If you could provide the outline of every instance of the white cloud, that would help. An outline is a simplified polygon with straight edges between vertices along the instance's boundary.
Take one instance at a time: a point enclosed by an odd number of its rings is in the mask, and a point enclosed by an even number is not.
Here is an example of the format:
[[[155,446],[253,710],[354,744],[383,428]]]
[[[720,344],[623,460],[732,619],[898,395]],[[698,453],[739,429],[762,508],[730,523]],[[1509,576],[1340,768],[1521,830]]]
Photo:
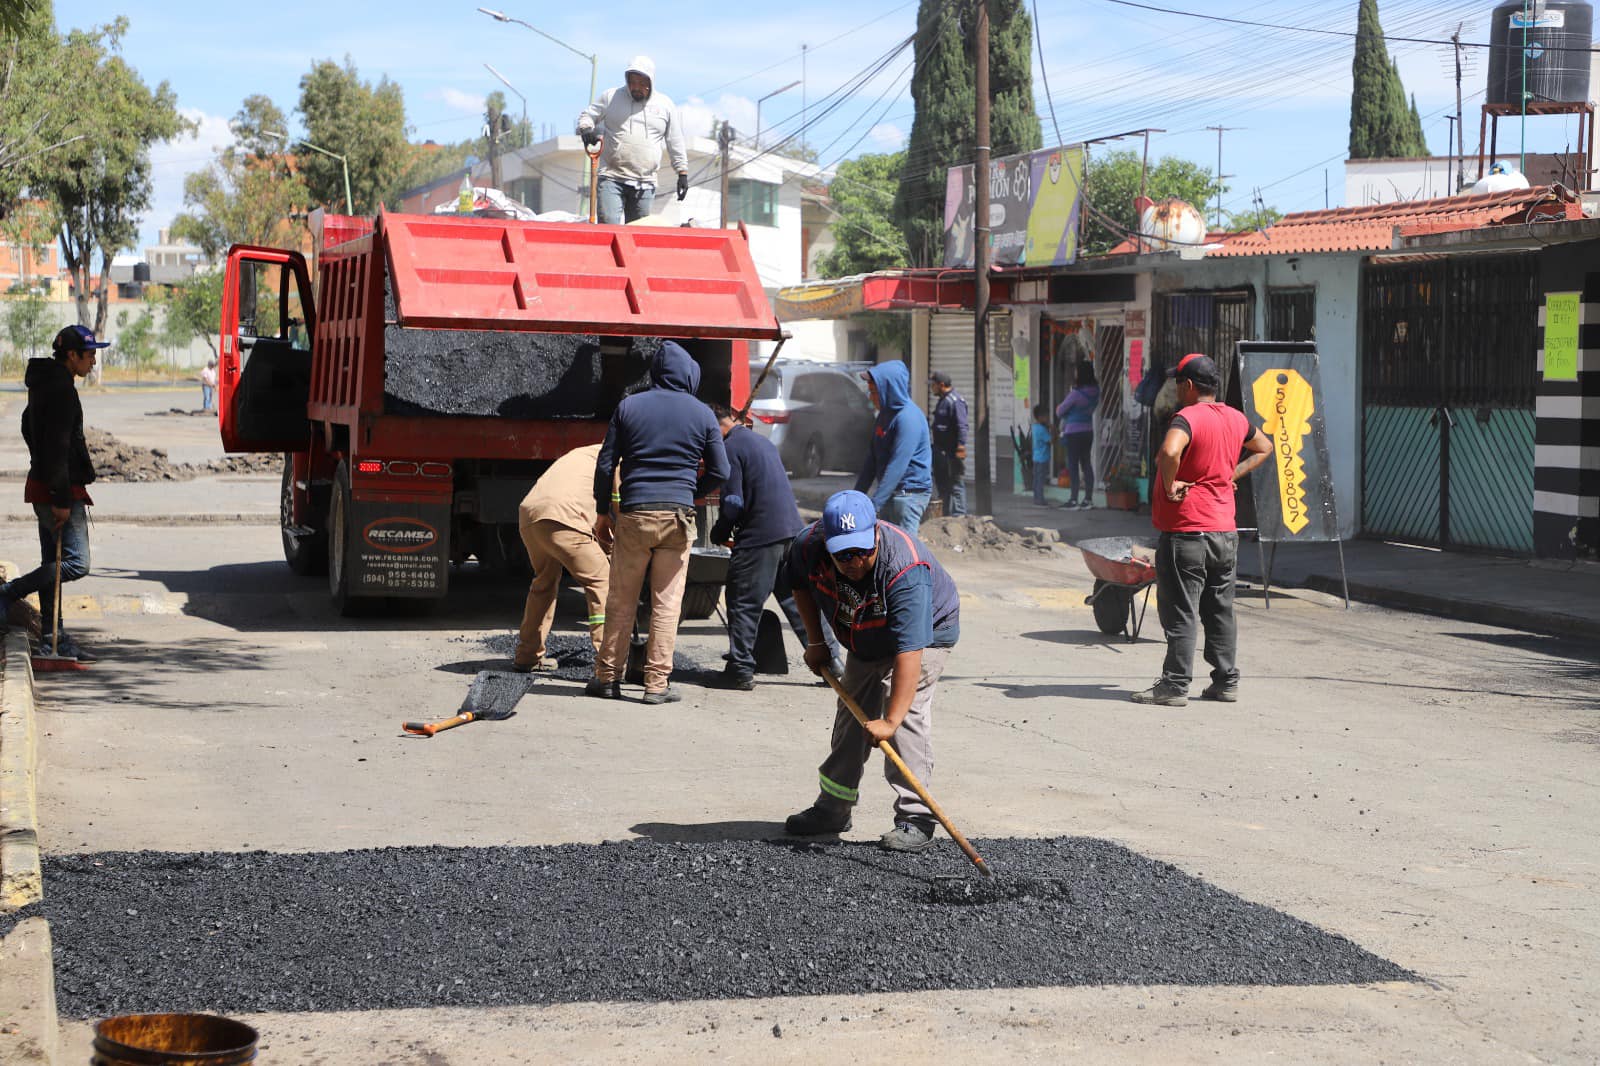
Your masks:
[[[175,215],[183,211],[183,184],[186,176],[209,165],[218,151],[233,143],[234,139],[226,117],[208,114],[198,108],[180,108],[180,113],[197,126],[195,133],[153,145],[150,152],[152,192],[150,208],[141,222],[138,255],[142,258],[144,246],[156,243],[159,229],[168,226]]]
[[[756,130],[757,111],[755,101],[741,95],[725,93],[717,97],[714,103],[709,103],[695,95],[679,103],[680,118],[684,123],[687,136],[710,137],[714,120],[728,119],[731,123],[737,136],[752,137]],[[768,117],[763,113],[763,122]]]
[[[907,135],[900,127],[892,123],[882,123],[874,126],[868,133],[868,140],[872,148],[881,152],[891,152],[899,150],[904,145]]]
[[[430,98],[438,99],[452,109],[464,114],[477,115],[484,113],[485,103],[485,95],[468,92],[451,87],[445,87],[437,92],[429,94]]]

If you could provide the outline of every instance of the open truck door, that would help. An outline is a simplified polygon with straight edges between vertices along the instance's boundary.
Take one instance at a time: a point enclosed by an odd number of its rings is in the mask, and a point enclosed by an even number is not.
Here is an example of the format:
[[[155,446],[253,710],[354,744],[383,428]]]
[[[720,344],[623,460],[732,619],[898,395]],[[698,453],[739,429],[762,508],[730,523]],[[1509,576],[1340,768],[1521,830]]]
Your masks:
[[[315,311],[305,258],[297,252],[235,244],[228,253],[222,295],[218,387],[220,434],[226,452],[294,452],[307,450],[310,437],[307,407],[310,390]]]

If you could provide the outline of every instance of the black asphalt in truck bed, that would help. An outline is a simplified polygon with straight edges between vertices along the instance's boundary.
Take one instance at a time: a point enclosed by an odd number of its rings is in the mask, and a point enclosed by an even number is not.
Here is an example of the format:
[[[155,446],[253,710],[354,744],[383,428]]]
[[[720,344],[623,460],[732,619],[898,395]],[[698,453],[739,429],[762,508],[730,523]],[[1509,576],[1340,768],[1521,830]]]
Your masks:
[[[44,909],[53,927],[58,1005],[67,1016],[89,1018],[138,1011],[312,1011],[606,1001],[656,1001],[1029,986],[1146,984],[1313,985],[1415,979],[1346,940],[1111,843],[1087,838],[977,840],[976,844],[1002,879],[1061,879],[1064,892],[979,906],[935,902],[934,875],[976,876],[951,842],[942,840],[920,856],[890,855],[864,843],[736,840],[485,848],[414,847],[329,853],[104,853],[46,859]]]

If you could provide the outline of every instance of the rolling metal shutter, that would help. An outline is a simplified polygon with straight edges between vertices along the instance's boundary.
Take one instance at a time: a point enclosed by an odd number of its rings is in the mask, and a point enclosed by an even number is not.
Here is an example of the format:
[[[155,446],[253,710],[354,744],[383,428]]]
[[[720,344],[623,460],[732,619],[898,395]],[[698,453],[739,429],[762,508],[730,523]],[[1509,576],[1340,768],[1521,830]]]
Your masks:
[[[974,314],[962,312],[934,313],[930,322],[929,372],[942,371],[950,375],[955,389],[968,399],[970,417],[975,390],[973,368]],[[991,444],[991,465],[993,473],[993,459],[1001,455],[1010,456],[1012,451],[1009,434],[1013,421],[1013,381],[1010,313],[991,313],[989,318],[990,334],[990,430],[995,442]],[[931,409],[926,384],[919,390],[914,384],[914,390],[925,410]]]

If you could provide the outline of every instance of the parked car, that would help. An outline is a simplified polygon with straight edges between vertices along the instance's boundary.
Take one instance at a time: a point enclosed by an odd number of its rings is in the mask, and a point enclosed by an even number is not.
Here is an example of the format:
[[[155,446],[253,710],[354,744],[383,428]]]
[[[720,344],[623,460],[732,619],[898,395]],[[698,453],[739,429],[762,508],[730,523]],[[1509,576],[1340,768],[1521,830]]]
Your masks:
[[[875,413],[860,375],[865,365],[827,363],[818,361],[779,359],[754,395],[750,412],[753,429],[770,438],[778,448],[787,470],[795,477],[815,477],[824,469],[857,472],[866,461]],[[754,384],[765,362],[752,362],[749,381]]]

